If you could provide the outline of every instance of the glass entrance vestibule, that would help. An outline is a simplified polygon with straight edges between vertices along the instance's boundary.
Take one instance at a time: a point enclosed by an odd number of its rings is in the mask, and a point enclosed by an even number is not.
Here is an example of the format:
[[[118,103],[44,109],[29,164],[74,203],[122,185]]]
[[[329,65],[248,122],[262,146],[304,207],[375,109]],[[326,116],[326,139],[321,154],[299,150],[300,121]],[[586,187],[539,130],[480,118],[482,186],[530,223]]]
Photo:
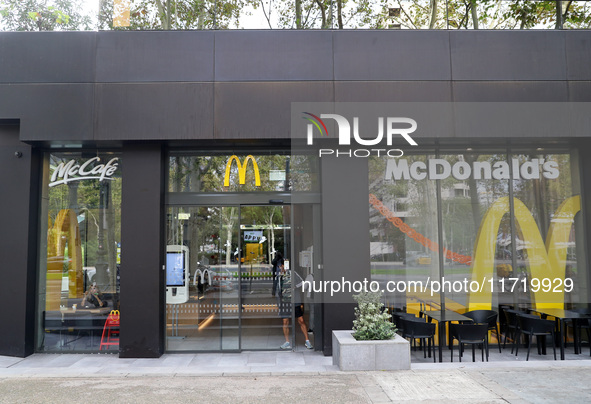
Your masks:
[[[313,328],[320,329],[319,318],[315,313],[314,297],[302,295],[297,288],[299,282],[314,274],[314,219],[319,210],[318,204],[292,204],[289,171],[290,156],[282,155],[171,156],[166,212],[166,351],[206,351],[277,350],[288,341],[291,346],[304,346],[304,338],[314,341]],[[295,306],[303,307],[305,331],[295,317]],[[281,274],[282,269],[290,273],[290,283]]]
[[[256,206],[236,205],[232,206],[203,206],[169,207],[167,214],[167,278],[166,287],[167,309],[167,350],[202,350],[277,349],[284,341],[283,327],[278,315],[281,298],[277,290],[279,279],[272,261],[281,255],[289,267],[291,255],[290,238],[290,206]]]

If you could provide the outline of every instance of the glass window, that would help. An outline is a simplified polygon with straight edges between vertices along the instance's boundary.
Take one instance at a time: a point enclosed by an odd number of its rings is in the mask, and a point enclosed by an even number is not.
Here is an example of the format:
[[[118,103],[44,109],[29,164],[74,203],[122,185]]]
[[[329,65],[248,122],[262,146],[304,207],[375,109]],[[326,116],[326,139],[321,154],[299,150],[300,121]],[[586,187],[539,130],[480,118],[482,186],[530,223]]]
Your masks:
[[[511,238],[510,214],[508,210],[499,216],[499,221],[482,232],[483,219],[496,201],[507,201],[504,205],[508,208],[509,186],[509,175],[501,175],[507,164],[507,153],[476,152],[472,151],[469,153],[447,153],[440,156],[443,171],[450,172],[441,181],[442,232],[444,263],[443,275],[446,280],[452,281],[465,280],[483,282],[490,278],[492,270],[480,279],[480,273],[474,273],[472,264],[475,256],[475,241],[479,239],[479,234],[490,234],[488,249],[495,248],[499,255],[484,258],[494,261],[492,266],[499,271],[507,271],[511,268],[510,258],[506,255],[507,243]],[[466,309],[471,304],[497,305],[497,298],[488,294],[470,294],[470,289],[463,286],[445,290],[446,309]],[[485,243],[484,238],[480,243]]]
[[[588,303],[588,293],[586,289],[588,275],[584,268],[584,247],[576,241],[582,233],[575,230],[582,227],[581,205],[578,189],[578,165],[574,164],[578,159],[568,152],[547,154],[544,149],[512,154],[511,160],[515,168],[519,167],[519,172],[514,174],[513,185],[515,220],[514,254],[517,272],[512,275],[519,278],[519,289],[523,300],[530,302],[539,308],[576,308],[577,303]]]
[[[370,157],[370,245],[372,280],[376,280],[382,284],[387,306],[417,310],[426,300],[439,305],[439,296],[427,296],[401,287],[396,290],[388,290],[384,282],[392,282],[401,286],[415,281],[439,278],[438,222],[436,182],[428,178],[426,172],[428,161],[434,155],[417,155],[399,159],[376,157]]]
[[[588,306],[588,272],[586,268],[581,209],[578,153],[573,150],[554,148],[550,154],[542,148],[533,149],[467,151],[446,150],[394,159],[375,157],[370,159],[370,223],[372,279],[377,280],[388,290],[386,304],[401,309],[412,309],[419,301],[419,307],[437,310],[443,302],[446,308],[460,312],[478,309],[498,310],[501,305],[522,309],[574,309]],[[413,281],[418,281],[419,293],[414,289]],[[440,246],[443,260],[438,262]]]
[[[38,310],[40,320],[37,347],[40,351],[94,351],[117,348],[112,345],[102,345],[101,338],[104,326],[110,311],[119,309],[119,274],[121,247],[121,159],[119,155],[107,153],[95,153],[89,156],[82,153],[53,153],[46,155],[44,162],[42,194]]]
[[[189,192],[208,193],[231,192],[288,192],[294,190],[304,191],[318,188],[318,181],[316,159],[310,156],[292,156],[279,154],[263,155],[251,154],[229,155],[184,155],[172,153],[170,157],[168,186],[169,192]]]

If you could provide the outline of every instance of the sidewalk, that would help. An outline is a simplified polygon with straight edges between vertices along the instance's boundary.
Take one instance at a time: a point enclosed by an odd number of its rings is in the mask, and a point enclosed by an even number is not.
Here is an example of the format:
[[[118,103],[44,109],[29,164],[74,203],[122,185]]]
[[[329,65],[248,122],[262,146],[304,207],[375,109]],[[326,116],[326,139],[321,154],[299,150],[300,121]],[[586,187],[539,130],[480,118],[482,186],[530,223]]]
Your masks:
[[[157,359],[120,359],[115,355],[81,354],[36,354],[26,358],[0,357],[0,403],[196,403],[389,403],[393,402],[524,403],[591,402],[591,360],[518,362],[502,361],[495,362],[431,363],[413,364],[411,371],[373,372],[342,372],[332,365],[332,358],[309,352],[245,352],[237,354],[167,354]]]

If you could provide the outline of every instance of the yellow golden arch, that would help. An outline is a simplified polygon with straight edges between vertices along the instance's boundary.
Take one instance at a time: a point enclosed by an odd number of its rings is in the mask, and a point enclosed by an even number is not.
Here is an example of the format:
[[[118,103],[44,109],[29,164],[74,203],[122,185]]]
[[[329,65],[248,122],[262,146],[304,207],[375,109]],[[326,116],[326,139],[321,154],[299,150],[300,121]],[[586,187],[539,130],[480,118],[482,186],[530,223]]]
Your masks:
[[[60,301],[63,273],[65,262],[67,262],[69,298],[75,298],[83,295],[83,280],[82,253],[80,232],[77,217],[75,211],[70,209],[61,209],[57,215],[53,224],[51,217],[48,217],[47,254],[47,271],[46,310],[58,310],[60,306]],[[66,254],[66,243],[67,248],[68,261],[63,261]]]
[[[241,163],[239,158],[235,155],[232,155],[229,159],[226,166],[224,181],[224,186],[228,187],[230,183],[230,176],[231,168],[233,161],[236,161],[237,166],[238,170],[239,180],[239,184],[244,185],[246,180],[246,169],[249,162],[252,162],[254,172],[255,176],[255,184],[257,187],[260,186],[260,176],[257,162],[252,155],[249,155],[245,158],[244,163]]]
[[[530,279],[560,279],[564,281],[566,273],[567,244],[576,213],[580,211],[580,196],[574,196],[565,200],[559,207],[552,218],[545,245],[542,239],[539,229],[532,215],[523,202],[518,199],[514,198],[515,219],[519,226],[527,254],[528,259]],[[493,278],[496,246],[498,230],[503,216],[510,212],[509,197],[503,197],[493,203],[486,213],[478,232],[474,249],[474,258],[472,262],[472,281],[486,282],[483,290],[469,295],[468,310],[483,309],[490,309],[492,302],[492,290],[488,286]],[[535,308],[564,308],[564,288],[551,289],[545,292],[542,287],[537,292],[532,289]]]

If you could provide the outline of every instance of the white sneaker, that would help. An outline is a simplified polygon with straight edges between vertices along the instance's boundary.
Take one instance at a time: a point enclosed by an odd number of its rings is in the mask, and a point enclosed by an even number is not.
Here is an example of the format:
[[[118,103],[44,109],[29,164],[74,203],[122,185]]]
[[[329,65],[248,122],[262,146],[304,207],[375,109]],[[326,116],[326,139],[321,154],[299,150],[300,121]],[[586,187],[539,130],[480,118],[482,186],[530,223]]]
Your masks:
[[[309,340],[306,340],[305,345],[306,348],[309,349],[313,349],[313,347]]]
[[[291,349],[291,345],[290,342],[285,342],[284,344],[280,346],[280,349],[285,349],[283,350]]]

